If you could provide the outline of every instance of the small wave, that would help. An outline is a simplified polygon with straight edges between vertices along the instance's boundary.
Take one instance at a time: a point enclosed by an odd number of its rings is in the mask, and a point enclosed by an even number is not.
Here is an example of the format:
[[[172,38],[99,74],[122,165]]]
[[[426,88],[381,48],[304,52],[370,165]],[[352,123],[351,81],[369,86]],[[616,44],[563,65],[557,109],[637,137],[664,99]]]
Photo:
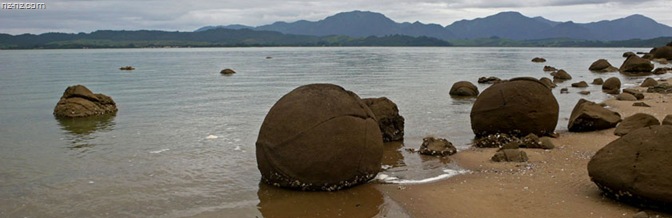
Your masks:
[[[159,149],[161,150],[151,151],[148,153],[155,154],[156,154],[164,152],[169,150],[171,149]]]
[[[208,139],[215,139],[220,138],[218,136],[214,135],[209,135],[205,138]]]
[[[412,180],[400,179],[397,177],[390,176],[382,173],[379,173],[374,180],[382,183],[397,184],[417,184],[428,183],[433,182],[452,177],[457,175],[464,174],[470,172],[467,170],[462,170],[444,169],[443,171],[444,173],[437,176],[418,180]]]

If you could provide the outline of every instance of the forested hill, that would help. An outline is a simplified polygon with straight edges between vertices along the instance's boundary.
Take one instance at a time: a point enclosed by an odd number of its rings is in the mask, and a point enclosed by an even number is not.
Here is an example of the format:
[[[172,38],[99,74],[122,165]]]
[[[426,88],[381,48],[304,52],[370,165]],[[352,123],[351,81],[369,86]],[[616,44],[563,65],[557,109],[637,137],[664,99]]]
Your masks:
[[[398,35],[361,37],[333,36],[312,36],[285,34],[272,31],[261,31],[245,29],[236,30],[228,29],[213,29],[213,30],[194,32],[173,32],[149,30],[127,31],[102,30],[89,33],[70,34],[66,33],[47,33],[38,35],[28,34],[16,35],[0,34],[0,49],[29,49],[86,48],[132,48],[155,47],[235,47],[258,46],[450,46],[448,42],[434,38],[426,37],[415,37]]]

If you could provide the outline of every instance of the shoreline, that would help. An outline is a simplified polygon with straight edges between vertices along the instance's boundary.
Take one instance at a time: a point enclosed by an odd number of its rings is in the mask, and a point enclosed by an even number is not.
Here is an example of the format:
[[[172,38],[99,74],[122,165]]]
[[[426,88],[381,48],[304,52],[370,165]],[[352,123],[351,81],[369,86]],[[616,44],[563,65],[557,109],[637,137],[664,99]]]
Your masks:
[[[471,148],[460,151],[449,158],[471,173],[454,176],[444,180],[429,183],[408,185],[390,184],[382,184],[377,187],[384,195],[388,196],[399,205],[412,217],[630,217],[643,210],[651,217],[672,217],[672,214],[635,207],[603,196],[597,186],[590,180],[587,170],[587,163],[596,151],[619,137],[613,134],[614,128],[598,131],[581,133],[567,132],[559,132],[559,137],[552,139],[556,147],[550,150],[536,149],[523,149],[528,155],[530,161],[521,163],[497,163],[490,161],[497,148]],[[652,107],[636,107],[631,105],[636,101],[618,101],[611,97],[603,101],[610,109],[616,111],[624,118],[640,112],[650,114],[661,120],[668,114],[672,114],[672,96],[655,93],[645,93],[645,98],[637,102],[644,102]],[[636,87],[636,89],[645,91],[645,88]]]

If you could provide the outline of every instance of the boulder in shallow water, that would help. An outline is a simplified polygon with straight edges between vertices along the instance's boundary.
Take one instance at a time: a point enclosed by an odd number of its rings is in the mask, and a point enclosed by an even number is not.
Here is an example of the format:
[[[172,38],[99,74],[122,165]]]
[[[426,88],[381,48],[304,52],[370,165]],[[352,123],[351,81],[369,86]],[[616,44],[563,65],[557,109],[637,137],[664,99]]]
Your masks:
[[[639,56],[629,56],[623,63],[620,68],[619,67],[620,72],[625,73],[631,75],[646,75],[651,74],[652,70],[654,69],[654,65],[652,64],[650,60],[638,57]]]
[[[584,81],[579,81],[581,82],[573,83],[571,85],[572,87],[583,88],[588,87],[588,84]]]
[[[615,135],[621,136],[625,135],[634,130],[645,127],[657,125],[660,125],[660,121],[658,119],[651,115],[643,113],[637,113],[633,115],[624,119],[616,128],[614,132]]]
[[[619,94],[620,92],[621,82],[619,78],[615,77],[610,77],[603,83],[602,88],[603,92],[610,94]]]
[[[590,71],[597,72],[617,72],[619,69],[613,66],[605,59],[599,59],[594,62],[593,62],[589,68]]]
[[[234,70],[227,68],[228,69],[224,69],[220,71],[220,74],[225,75],[232,75],[236,73]]]
[[[552,79],[545,77],[543,77],[538,80],[545,85],[550,88],[554,88],[558,86],[551,80]]]
[[[62,118],[73,118],[94,116],[97,115],[112,114],[116,113],[118,110],[114,101],[109,96],[102,94],[95,94],[86,87],[82,85],[76,85],[66,88],[66,89],[56,106],[55,106],[53,114],[57,117]]]
[[[656,68],[653,72],[653,74],[658,75],[660,75],[668,73],[670,71],[672,71],[672,68],[670,67],[658,67],[660,68]]]
[[[479,95],[474,104],[470,113],[471,125],[473,131],[477,137],[481,137],[493,134],[505,133],[520,137],[533,133],[540,136],[548,135],[553,133],[558,122],[559,110],[558,102],[549,88],[538,80],[534,78],[515,78],[508,81],[494,84],[486,89]]]
[[[658,82],[654,79],[650,77],[648,77],[641,83],[640,87],[652,87],[658,85]]]
[[[572,111],[568,124],[568,128],[570,132],[582,132],[593,131],[612,128],[616,126],[621,120],[621,116],[617,112],[611,111],[598,104],[581,98],[577,103]]]
[[[602,78],[596,78],[596,80],[595,78],[591,84],[598,85],[602,85],[604,82]]]
[[[285,188],[302,190],[333,191],[364,183],[375,177],[380,170],[383,148],[383,138],[374,114],[364,102],[354,93],[332,84],[311,84],[299,87],[285,95],[274,104],[263,121],[256,144],[257,163],[264,183]]]
[[[478,79],[478,83],[482,83],[489,84],[495,83],[501,81],[501,79],[497,77],[492,76],[490,77],[481,77]]]
[[[571,80],[572,78],[572,76],[564,70],[561,69],[553,73],[550,74],[552,75],[554,79],[563,80]]]
[[[546,65],[545,67],[544,65],[543,71],[551,72],[553,71],[557,71],[557,68],[550,66]]]
[[[450,95],[453,96],[470,97],[474,97],[478,96],[479,92],[478,88],[472,83],[467,81],[461,81],[454,83],[449,92]]]
[[[420,148],[418,151],[419,153],[424,155],[439,156],[448,156],[456,153],[457,149],[453,145],[452,143],[447,140],[442,138],[427,137],[424,138]]]
[[[366,98],[362,99],[364,102],[371,110],[375,116],[381,131],[384,142],[397,141],[403,140],[404,132],[404,125],[405,121],[404,117],[400,115],[396,104],[384,96],[380,98]]]
[[[608,144],[601,149],[592,157],[587,166],[589,177],[606,195],[625,202],[631,203],[637,206],[652,207],[663,209],[669,209],[672,205],[672,166],[672,147],[670,143],[672,139],[672,126],[666,125],[660,125],[637,129]]]
[[[546,59],[544,58],[538,57],[533,58],[531,61],[537,63],[541,63],[546,62]]]
[[[655,59],[661,59],[672,60],[672,46],[663,46],[655,49],[655,50],[652,54],[652,58]]]

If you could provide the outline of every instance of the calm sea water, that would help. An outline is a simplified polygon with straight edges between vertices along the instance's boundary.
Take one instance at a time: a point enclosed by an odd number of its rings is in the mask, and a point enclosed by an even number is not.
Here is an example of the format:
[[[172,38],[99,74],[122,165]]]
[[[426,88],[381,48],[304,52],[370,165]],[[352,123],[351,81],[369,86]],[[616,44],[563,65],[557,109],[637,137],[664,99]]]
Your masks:
[[[577,95],[578,89],[570,88],[570,94],[559,94],[559,88],[584,80],[590,83],[595,78],[621,77],[626,84],[634,84],[644,78],[627,78],[617,73],[595,74],[586,70],[593,61],[603,58],[620,67],[624,51],[648,51],[648,48],[214,48],[209,49],[133,49],[0,51],[0,203],[0,217],[182,217],[187,216],[240,217],[296,215],[307,214],[329,216],[354,214],[363,216],[404,215],[395,204],[376,189],[379,184],[372,184],[336,193],[300,193],[281,190],[259,184],[260,176],[256,167],[254,146],[259,128],[267,111],[280,97],[298,86],[310,83],[335,83],[364,97],[387,97],[396,102],[406,121],[406,139],[403,144],[388,144],[384,163],[392,167],[384,172],[405,179],[423,179],[436,176],[446,169],[459,169],[459,164],[406,152],[404,148],[418,148],[424,136],[430,135],[447,138],[461,149],[468,148],[472,135],[468,117],[473,100],[451,99],[447,93],[453,83],[462,80],[475,82],[480,76],[516,77],[520,76],[551,77],[541,70],[545,64],[564,69],[575,78],[553,90],[562,108],[557,131],[565,131],[571,109],[579,98],[600,101],[607,98],[596,85],[585,89],[594,92],[587,96]],[[72,122],[54,119],[52,109],[68,85],[83,84],[95,92],[112,96],[120,109],[116,116]],[[238,73],[232,76],[221,76],[219,70],[233,67]],[[541,64],[530,62],[536,56],[547,58],[548,62]],[[135,71],[119,71],[119,66],[135,66]],[[481,92],[488,85],[478,85]]]

